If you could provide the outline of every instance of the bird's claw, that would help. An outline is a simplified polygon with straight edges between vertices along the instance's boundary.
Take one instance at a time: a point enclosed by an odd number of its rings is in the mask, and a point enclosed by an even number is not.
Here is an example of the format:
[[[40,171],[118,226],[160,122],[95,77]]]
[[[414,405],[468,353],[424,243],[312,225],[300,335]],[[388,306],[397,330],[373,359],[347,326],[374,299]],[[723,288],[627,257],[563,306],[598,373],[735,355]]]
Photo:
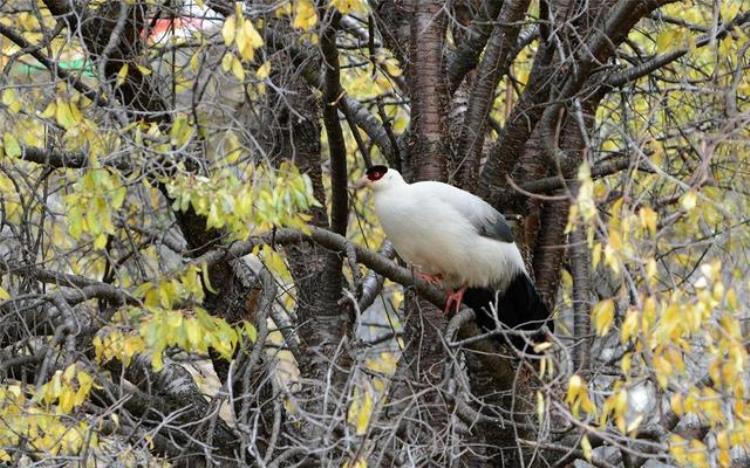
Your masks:
[[[465,286],[455,291],[450,291],[447,296],[446,301],[444,312],[446,316],[450,316],[452,306],[455,302],[455,312],[457,313],[460,308],[464,294],[467,288],[466,286]]]
[[[442,275],[438,274],[434,275],[427,274],[419,272],[417,275],[420,279],[434,285],[439,286],[441,285],[442,281]]]

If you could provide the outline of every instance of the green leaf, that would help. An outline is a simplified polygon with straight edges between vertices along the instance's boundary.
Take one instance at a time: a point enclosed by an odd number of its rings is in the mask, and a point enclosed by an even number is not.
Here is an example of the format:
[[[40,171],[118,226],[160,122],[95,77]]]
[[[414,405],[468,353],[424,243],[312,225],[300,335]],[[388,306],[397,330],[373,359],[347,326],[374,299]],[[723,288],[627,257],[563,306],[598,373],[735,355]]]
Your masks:
[[[6,154],[11,157],[19,157],[23,154],[19,143],[15,136],[8,132],[3,135],[3,139],[4,149]]]
[[[94,248],[98,250],[102,250],[106,247],[107,239],[107,235],[103,233],[100,233],[95,239],[94,244]]]
[[[19,112],[23,106],[23,104],[17,95],[13,88],[6,88],[3,92],[1,101],[4,105],[8,106],[10,111],[14,114]]]
[[[194,129],[190,126],[188,118],[185,114],[179,114],[175,120],[170,131],[170,142],[172,145],[181,147],[188,142],[191,137]]]
[[[253,324],[249,322],[245,321],[243,326],[246,334],[248,337],[252,342],[256,342],[257,338],[257,331]]]
[[[209,292],[216,294],[218,291],[213,288],[210,282],[209,274],[208,272],[208,268],[206,264],[203,264],[201,268],[202,273],[203,277],[203,283],[205,287]]]

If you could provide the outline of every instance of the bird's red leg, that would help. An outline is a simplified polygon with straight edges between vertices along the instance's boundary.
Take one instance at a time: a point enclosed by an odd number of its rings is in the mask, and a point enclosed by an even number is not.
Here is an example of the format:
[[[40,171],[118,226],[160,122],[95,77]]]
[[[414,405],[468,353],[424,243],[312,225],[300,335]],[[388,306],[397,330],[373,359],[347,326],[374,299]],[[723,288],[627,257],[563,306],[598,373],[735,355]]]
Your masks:
[[[431,284],[436,285],[440,285],[443,279],[441,274],[432,275],[419,272],[417,272],[417,276],[421,279]]]
[[[464,294],[468,286],[464,286],[459,289],[455,291],[450,291],[447,297],[444,311],[445,315],[449,315],[451,311],[451,305],[455,302],[455,312],[458,312],[460,308]]]

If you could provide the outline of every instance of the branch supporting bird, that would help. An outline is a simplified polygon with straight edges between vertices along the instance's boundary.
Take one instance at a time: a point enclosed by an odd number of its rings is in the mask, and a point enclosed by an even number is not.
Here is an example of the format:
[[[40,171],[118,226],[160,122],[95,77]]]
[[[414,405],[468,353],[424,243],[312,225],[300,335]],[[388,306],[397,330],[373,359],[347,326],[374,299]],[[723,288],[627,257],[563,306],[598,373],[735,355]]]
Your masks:
[[[527,330],[540,328],[548,319],[550,314],[534,286],[527,271],[521,254],[513,239],[512,231],[504,216],[481,198],[451,185],[436,181],[406,182],[397,170],[383,166],[371,166],[355,184],[355,189],[368,188],[374,192],[375,211],[384,230],[400,257],[419,271],[419,276],[432,283],[440,282],[447,291],[445,312],[457,311],[462,303],[474,309],[481,327],[494,330],[496,323],[491,311],[496,311],[501,323]]]

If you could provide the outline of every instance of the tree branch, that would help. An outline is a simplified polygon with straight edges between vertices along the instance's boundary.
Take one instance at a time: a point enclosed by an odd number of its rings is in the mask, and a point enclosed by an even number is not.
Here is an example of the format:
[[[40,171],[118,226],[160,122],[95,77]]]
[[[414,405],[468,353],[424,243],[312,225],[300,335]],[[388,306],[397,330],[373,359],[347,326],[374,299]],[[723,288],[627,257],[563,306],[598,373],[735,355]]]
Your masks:
[[[635,169],[643,171],[651,172],[650,168],[638,165],[629,157],[618,157],[596,165],[592,168],[591,175],[594,179],[605,177],[629,168],[631,165],[635,165]],[[519,185],[525,192],[534,193],[549,193],[566,187],[571,185],[576,181],[573,179],[568,179],[558,176],[553,176],[534,180]]]
[[[528,82],[519,100],[514,107],[496,143],[490,148],[488,157],[479,179],[478,195],[494,203],[496,187],[501,187],[512,168],[521,156],[525,145],[543,112],[544,108],[541,104],[547,99],[553,86],[550,70],[554,54],[553,46],[546,44],[539,50],[535,56]]]
[[[465,150],[457,166],[451,169],[455,171],[459,170],[459,180],[461,186],[472,189],[475,187],[481,157],[484,144],[487,122],[492,106],[494,93],[501,78],[507,73],[509,53],[516,44],[521,28],[520,22],[529,6],[530,0],[506,0],[497,19],[499,24],[494,29],[485,49],[483,58],[479,67],[477,78],[469,99],[468,107],[461,130],[458,147]]]
[[[493,22],[498,15],[504,2],[497,0],[484,0],[479,8],[479,12],[472,22],[467,33],[467,37],[461,44],[448,61],[446,73],[449,86],[449,90],[451,94],[455,93],[467,73],[477,65],[480,55],[486,44],[493,30]]]
[[[611,75],[603,86],[603,91],[622,86],[646,75],[672,62],[685,55],[691,49],[684,47],[654,57],[641,64]],[[729,21],[721,25],[717,30],[715,35],[705,34],[695,42],[695,48],[703,47],[709,44],[714,40],[720,39],[727,35],[734,27],[739,27],[744,25],[750,21],[750,11],[739,14]]]
[[[321,41],[321,48],[325,67],[324,80],[324,98],[323,119],[326,130],[329,145],[332,198],[331,199],[331,228],[335,232],[345,236],[348,224],[348,197],[347,150],[337,110],[337,104],[343,92],[340,83],[340,72],[338,51],[336,45],[336,30],[338,23],[338,14],[334,14],[331,23],[322,34]]]
[[[213,264],[244,256],[250,253],[256,245],[271,244],[286,245],[304,242],[314,242],[338,254],[346,255],[348,241],[345,237],[322,228],[310,227],[310,232],[306,234],[298,230],[286,228],[255,237],[245,241],[237,241],[229,245],[213,249],[194,259],[192,263],[197,266]],[[379,274],[406,287],[414,286],[421,296],[438,306],[442,307],[445,302],[445,295],[441,290],[414,276],[410,270],[399,266],[385,256],[354,244],[354,249],[358,261]]]
[[[570,258],[573,281],[574,337],[576,344],[573,355],[575,368],[584,375],[587,375],[591,362],[590,356],[592,343],[591,336],[591,323],[590,319],[591,311],[590,296],[592,289],[591,280],[589,250],[586,241],[585,226],[575,226],[570,238]]]

